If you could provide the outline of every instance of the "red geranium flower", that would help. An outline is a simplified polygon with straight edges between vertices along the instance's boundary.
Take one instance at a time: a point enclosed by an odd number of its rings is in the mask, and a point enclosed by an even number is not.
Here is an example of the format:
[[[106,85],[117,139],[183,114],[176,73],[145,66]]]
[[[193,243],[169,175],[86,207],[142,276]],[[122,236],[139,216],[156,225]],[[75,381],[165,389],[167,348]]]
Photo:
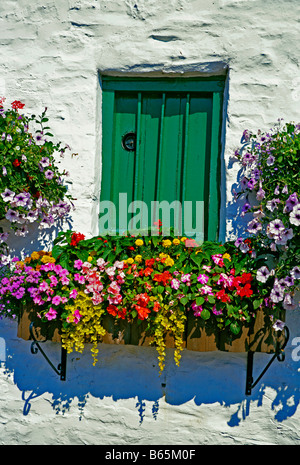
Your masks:
[[[121,309],[123,310],[118,310],[118,317],[122,319],[125,319],[126,313],[127,311],[125,307],[123,308]]]
[[[149,267],[146,267],[144,271],[144,276],[148,276],[152,273],[153,269]]]
[[[17,100],[15,100],[15,101],[11,103],[12,108],[18,110],[16,109],[20,109],[24,108],[25,104],[24,104]]]
[[[147,267],[151,267],[155,262],[155,260],[156,259],[153,258],[145,260],[145,263]]]
[[[150,299],[147,293],[141,293],[143,294],[138,294],[136,297],[137,302],[138,300],[138,305],[140,305],[146,307]]]
[[[253,278],[251,273],[243,273],[241,277],[241,282],[244,284],[250,283],[251,282]]]
[[[79,233],[73,233],[71,239],[70,245],[75,246],[77,246],[78,242],[85,239],[85,236],[83,234]]]
[[[114,305],[108,305],[107,309],[108,313],[112,315],[112,316],[116,316],[118,313],[118,308]]]
[[[160,304],[157,300],[156,302],[155,300],[153,310],[156,312],[158,312],[160,308]]]
[[[226,293],[224,289],[221,290],[216,293],[216,297],[223,302],[231,301],[230,300],[230,296],[227,294]]]
[[[21,161],[20,161],[17,159],[15,159],[12,164],[13,164],[13,166],[17,167],[21,165]]]
[[[253,294],[253,290],[252,290],[250,285],[248,282],[244,287],[240,287],[237,291],[237,294],[241,297],[249,297]]]

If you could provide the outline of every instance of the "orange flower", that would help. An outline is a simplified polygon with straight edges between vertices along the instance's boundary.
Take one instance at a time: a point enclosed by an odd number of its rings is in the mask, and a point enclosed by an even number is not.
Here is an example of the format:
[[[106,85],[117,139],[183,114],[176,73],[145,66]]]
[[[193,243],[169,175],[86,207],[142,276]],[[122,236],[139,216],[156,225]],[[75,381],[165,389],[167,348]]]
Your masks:
[[[135,304],[134,306],[138,313],[138,318],[141,320],[147,319],[150,312],[150,310],[146,307],[145,307],[138,305]]]
[[[162,282],[162,283],[165,287],[166,285],[171,280],[172,276],[168,271],[164,271],[164,272],[160,274],[156,274],[154,275],[153,280],[158,282]]]

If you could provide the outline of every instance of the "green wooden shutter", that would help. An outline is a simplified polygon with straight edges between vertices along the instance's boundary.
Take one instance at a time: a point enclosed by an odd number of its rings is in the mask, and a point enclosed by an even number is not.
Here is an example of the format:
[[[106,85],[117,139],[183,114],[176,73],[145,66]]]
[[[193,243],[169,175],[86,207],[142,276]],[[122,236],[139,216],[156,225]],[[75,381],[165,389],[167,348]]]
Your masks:
[[[125,230],[131,215],[125,215],[125,210],[132,201],[143,201],[147,207],[148,214],[146,222],[150,227],[158,217],[151,217],[151,202],[180,202],[183,208],[182,215],[182,233],[187,236],[192,236],[196,223],[189,225],[183,216],[189,205],[196,218],[196,201],[204,203],[204,222],[198,235],[205,240],[214,240],[218,239],[220,162],[219,158],[222,97],[224,88],[224,79],[178,79],[174,78],[162,79],[123,79],[103,77],[102,82],[103,96],[102,115],[103,121],[102,174],[100,206],[106,206],[105,201],[110,201],[115,207],[115,211],[110,210],[111,218],[115,219],[116,230],[110,233],[121,233]],[[136,136],[136,151],[126,151],[122,145],[122,137],[129,132],[134,132]],[[127,198],[127,206],[120,201],[120,194]],[[108,217],[107,212],[101,207],[102,219]],[[99,233],[104,233],[102,220]]]

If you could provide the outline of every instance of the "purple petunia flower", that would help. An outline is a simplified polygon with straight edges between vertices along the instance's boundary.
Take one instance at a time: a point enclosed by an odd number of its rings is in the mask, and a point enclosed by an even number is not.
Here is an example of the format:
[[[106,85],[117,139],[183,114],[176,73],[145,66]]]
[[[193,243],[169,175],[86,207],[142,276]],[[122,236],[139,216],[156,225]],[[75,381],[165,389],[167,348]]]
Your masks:
[[[17,206],[23,206],[25,207],[27,205],[28,201],[30,198],[30,194],[21,192],[22,193],[17,194],[14,199],[14,204]]]
[[[276,198],[271,199],[273,200],[267,201],[266,208],[272,212],[277,208],[278,208],[278,204],[280,203],[280,199]]]
[[[300,205],[298,204],[296,205],[295,205],[293,209],[290,213],[289,217],[290,223],[296,226],[299,226],[300,224]]]
[[[262,225],[261,224],[257,219],[253,219],[252,221],[248,223],[247,227],[247,231],[251,234],[255,234],[262,229]]]
[[[12,222],[16,222],[18,220],[18,216],[19,216],[17,212],[11,209],[9,209],[6,214],[5,216],[7,220],[11,221]]]
[[[238,238],[235,242],[234,245],[237,247],[241,246],[240,245],[243,241],[243,239],[242,238]]]
[[[273,325],[273,329],[276,331],[282,331],[285,326],[285,323],[284,322],[280,320],[276,320],[274,324]]]
[[[256,279],[261,282],[265,283],[269,277],[270,276],[270,272],[268,268],[265,266],[263,266],[257,270]]]
[[[257,182],[255,179],[256,178],[252,178],[248,181],[247,186],[250,190],[253,190]]]
[[[290,271],[290,275],[295,279],[300,279],[300,267],[298,266],[296,266]]]
[[[285,229],[285,228],[281,220],[280,219],[276,219],[272,221],[271,221],[267,227],[268,232],[273,236],[277,236],[281,234]]]
[[[292,295],[288,294],[286,294],[284,298],[283,304],[283,308],[286,310],[292,310],[296,308],[296,305]]]
[[[27,218],[26,218],[30,223],[34,222],[38,219],[39,213],[38,209],[34,209],[36,210],[29,211],[27,215]]]
[[[296,192],[294,192],[294,193],[290,195],[286,202],[285,208],[283,209],[284,213],[288,213],[292,211],[295,205],[296,206],[298,203],[298,197]]]
[[[289,229],[287,229],[280,234],[275,240],[276,244],[282,245],[286,245],[287,241],[293,238],[293,229],[291,228]]]
[[[15,192],[11,191],[10,189],[6,188],[4,192],[1,193],[1,195],[4,201],[7,202],[12,202],[14,200]]]
[[[273,289],[272,289],[270,294],[270,298],[273,303],[277,303],[283,300],[284,296],[284,293],[281,286],[277,285],[274,285]]]
[[[248,211],[249,210],[251,209],[251,204],[250,206],[249,202],[247,202],[243,205],[242,210],[241,216],[243,217]]]
[[[47,170],[45,173],[45,177],[49,180],[50,180],[54,177],[54,173],[50,170]]]
[[[275,157],[272,155],[271,155],[267,158],[266,162],[268,166],[272,166],[273,165],[275,161]]]
[[[40,166],[42,166],[44,168],[48,166],[49,166],[50,162],[48,157],[44,157],[40,160],[40,164],[39,162]]]

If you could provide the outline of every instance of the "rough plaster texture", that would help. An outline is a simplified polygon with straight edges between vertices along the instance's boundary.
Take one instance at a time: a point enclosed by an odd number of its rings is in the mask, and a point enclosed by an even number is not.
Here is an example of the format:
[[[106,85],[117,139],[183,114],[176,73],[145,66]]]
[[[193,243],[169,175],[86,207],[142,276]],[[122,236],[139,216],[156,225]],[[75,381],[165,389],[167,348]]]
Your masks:
[[[25,103],[27,110],[37,113],[47,106],[51,125],[57,138],[69,144],[76,157],[66,157],[61,163],[70,173],[70,190],[77,199],[76,208],[72,215],[72,228],[88,235],[96,234],[101,172],[101,84],[98,73],[156,73],[165,75],[195,73],[214,74],[227,73],[222,136],[222,183],[221,238],[235,236],[239,225],[236,205],[232,203],[232,189],[237,181],[238,167],[230,160],[244,129],[269,129],[279,117],[300,121],[299,30],[299,0],[35,0],[1,0],[0,7],[0,95],[5,95],[8,102],[19,99]],[[68,358],[67,382],[62,383],[38,354],[30,354],[30,343],[16,338],[16,324],[5,321],[0,321],[0,444],[299,444],[300,413],[299,408],[299,316],[296,311],[288,315],[291,336],[284,364],[274,363],[250,397],[245,397],[246,358],[244,354],[204,353],[185,352],[179,369],[174,366],[170,349],[166,371],[161,379],[157,374],[156,349],[112,346],[103,346],[100,364],[93,368],[88,348],[83,355],[74,354]],[[38,248],[37,241],[47,247],[51,235],[26,242],[26,249]],[[255,372],[259,373],[268,361],[268,354],[255,356]],[[59,350],[55,344],[46,342],[49,357],[59,360]],[[13,245],[18,252],[22,245],[14,241]]]

